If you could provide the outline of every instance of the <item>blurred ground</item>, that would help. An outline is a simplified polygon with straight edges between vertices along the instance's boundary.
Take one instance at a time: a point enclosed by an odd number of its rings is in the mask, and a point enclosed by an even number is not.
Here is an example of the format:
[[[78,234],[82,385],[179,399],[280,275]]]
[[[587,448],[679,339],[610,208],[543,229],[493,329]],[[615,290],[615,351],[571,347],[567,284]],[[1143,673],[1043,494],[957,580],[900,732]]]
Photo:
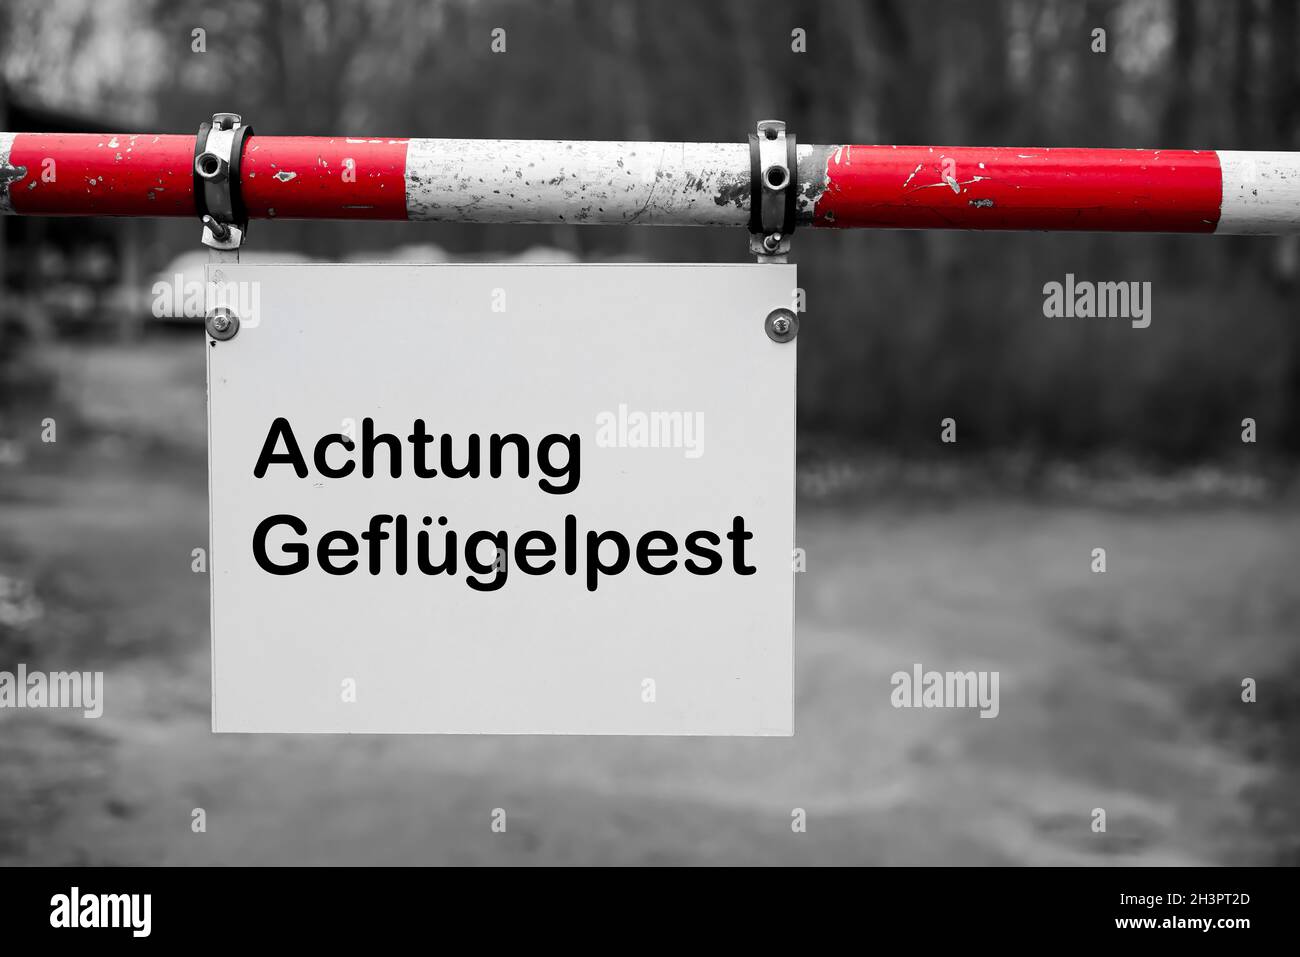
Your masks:
[[[207,577],[190,572],[191,550],[207,542],[202,345],[197,331],[125,347],[52,348],[41,363],[57,391],[37,405],[8,404],[0,466],[0,574],[26,603],[0,620],[0,668],[101,668],[107,672],[105,716],[96,722],[53,711],[0,711],[0,864],[577,863],[1184,864],[1300,862],[1300,753],[1286,733],[1299,712],[1300,510],[1288,496],[1248,493],[1129,497],[997,490],[866,493],[826,471],[803,475],[797,543],[807,551],[807,571],[798,578],[795,735],[791,740],[216,736],[209,733]],[[938,669],[1000,670],[1001,716],[982,721],[972,712],[892,710],[889,675],[916,662]],[[44,415],[60,422],[55,445],[35,442]],[[1110,572],[1089,574],[1089,551],[1107,546]],[[1240,703],[1241,677],[1259,680],[1259,704]],[[488,827],[493,807],[507,809],[509,832],[494,836]],[[808,834],[790,833],[792,807],[808,810]],[[1092,808],[1107,808],[1108,833],[1090,833]],[[192,808],[207,809],[207,834],[191,833]]]

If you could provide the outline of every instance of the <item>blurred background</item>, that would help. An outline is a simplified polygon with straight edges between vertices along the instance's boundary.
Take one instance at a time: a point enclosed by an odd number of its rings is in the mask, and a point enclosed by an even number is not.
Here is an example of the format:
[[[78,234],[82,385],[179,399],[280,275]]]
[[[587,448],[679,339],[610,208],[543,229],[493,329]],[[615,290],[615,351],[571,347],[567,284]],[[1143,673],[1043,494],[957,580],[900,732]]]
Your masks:
[[[0,668],[101,669],[108,675],[105,717],[92,723],[62,712],[0,711],[0,863],[1295,863],[1300,860],[1300,592],[1296,463],[1300,448],[1300,246],[1294,238],[800,231],[793,248],[809,304],[799,348],[799,486],[795,737],[789,740],[215,737],[208,732],[208,582],[189,566],[207,537],[203,347],[197,323],[153,313],[155,281],[202,276],[195,222],[4,218],[0,261]],[[259,133],[741,141],[758,118],[782,117],[804,142],[1295,150],[1300,147],[1300,4],[1295,0],[657,0],[283,0],[8,0],[0,9],[0,130],[192,132],[215,111],[238,111]],[[731,229],[254,222],[246,258],[343,260],[746,261],[746,238]],[[912,666],[1001,672],[1001,716],[891,709],[889,675]],[[1153,324],[1043,318],[1042,285],[1069,272],[1083,279],[1152,282]],[[489,832],[492,808],[510,812],[507,835]],[[958,444],[939,443],[944,417],[958,420]],[[1090,572],[1092,548],[1108,548],[1108,573]],[[793,807],[808,810],[808,834],[790,833]],[[1241,678],[1259,681],[1259,702],[1241,703]],[[208,811],[208,833],[191,833],[194,807]],[[491,30],[507,30],[507,52],[490,52]],[[56,419],[58,442],[40,442],[43,419]],[[1090,830],[1095,807],[1108,810],[1107,833]],[[1257,442],[1240,440],[1245,417],[1257,421]],[[793,29],[806,31],[806,54],[791,51]]]

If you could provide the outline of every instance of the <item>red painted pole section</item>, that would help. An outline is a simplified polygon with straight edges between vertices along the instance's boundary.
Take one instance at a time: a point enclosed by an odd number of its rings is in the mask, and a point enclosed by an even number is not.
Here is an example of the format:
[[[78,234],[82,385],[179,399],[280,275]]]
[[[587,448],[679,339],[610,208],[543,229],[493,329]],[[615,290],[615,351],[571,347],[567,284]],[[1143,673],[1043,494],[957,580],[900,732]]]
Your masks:
[[[13,213],[28,215],[133,216],[146,217],[196,216],[193,192],[195,136],[139,134],[15,134],[7,161],[9,198]],[[13,178],[18,169],[24,170],[21,178]]]
[[[916,147],[844,146],[835,148],[826,160],[827,184],[814,208],[813,226],[847,228],[944,228],[1004,230],[1088,230],[1173,232],[1214,232],[1220,216],[1222,180],[1219,158],[1215,152],[1163,150],[1037,149],[994,147]]]
[[[408,140],[402,139],[250,136],[242,155],[240,189],[250,218],[343,219],[407,220],[405,172]]]

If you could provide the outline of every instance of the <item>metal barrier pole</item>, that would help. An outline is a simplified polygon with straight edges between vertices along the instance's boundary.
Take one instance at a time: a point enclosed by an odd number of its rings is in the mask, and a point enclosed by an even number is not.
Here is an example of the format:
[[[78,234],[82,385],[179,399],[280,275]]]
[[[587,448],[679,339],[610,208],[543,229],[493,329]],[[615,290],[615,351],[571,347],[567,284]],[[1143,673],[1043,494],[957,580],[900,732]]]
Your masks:
[[[237,186],[248,218],[423,220],[451,222],[738,226],[751,223],[751,154],[745,143],[691,143],[310,137],[249,135],[243,141]],[[794,179],[796,224],[802,227],[1126,231],[1279,234],[1300,231],[1300,153],[1055,148],[799,145]],[[163,217],[203,215],[196,200],[195,135],[0,133],[0,211],[5,214]]]

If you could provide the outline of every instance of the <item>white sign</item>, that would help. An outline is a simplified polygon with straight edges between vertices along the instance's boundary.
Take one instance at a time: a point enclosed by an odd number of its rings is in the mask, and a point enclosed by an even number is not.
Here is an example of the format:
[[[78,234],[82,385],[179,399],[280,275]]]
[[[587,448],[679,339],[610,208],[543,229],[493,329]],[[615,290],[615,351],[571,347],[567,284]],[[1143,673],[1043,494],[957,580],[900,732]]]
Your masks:
[[[222,264],[208,269],[240,323],[233,337],[208,344],[214,731],[237,732],[377,732],[791,735],[796,342],[774,342],[764,329],[770,311],[792,306],[797,282],[793,265],[250,265]]]

